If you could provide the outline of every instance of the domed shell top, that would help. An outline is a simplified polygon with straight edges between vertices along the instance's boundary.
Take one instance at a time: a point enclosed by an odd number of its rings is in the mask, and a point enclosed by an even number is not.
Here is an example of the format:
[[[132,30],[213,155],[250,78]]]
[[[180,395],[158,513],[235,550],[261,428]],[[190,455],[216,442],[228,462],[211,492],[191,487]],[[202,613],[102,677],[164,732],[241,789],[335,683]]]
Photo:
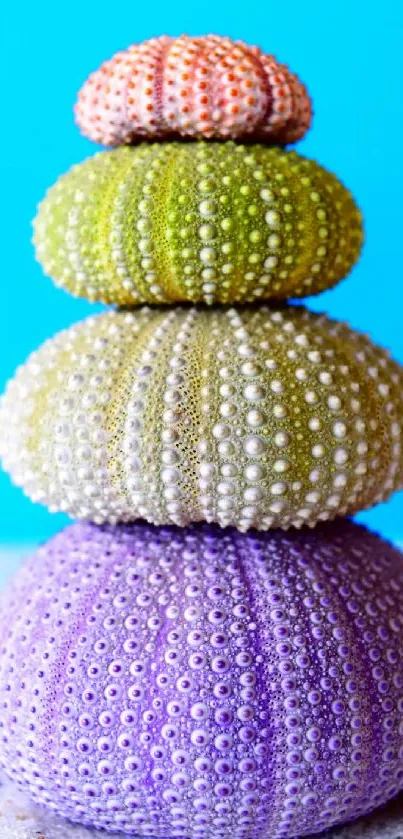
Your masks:
[[[32,499],[78,518],[115,522],[143,518],[155,524],[184,524],[204,520],[243,529],[299,526],[355,512],[383,500],[403,484],[402,426],[403,422],[403,368],[361,334],[300,307],[271,310],[266,307],[209,310],[196,308],[144,309],[128,312],[110,311],[75,325],[44,344],[11,381],[0,407],[0,452],[5,468]]]
[[[83,133],[95,142],[107,145],[131,144],[140,138],[155,139],[175,136],[223,139],[257,138],[271,143],[288,144],[299,140],[310,127],[312,112],[308,93],[297,77],[270,55],[263,54],[259,48],[218,36],[190,37],[185,35],[176,39],[164,36],[133,45],[126,50],[119,52],[92,74],[81,89],[75,109],[76,120]]]
[[[314,162],[278,148],[202,142],[198,143],[155,143],[100,153],[72,169],[51,188],[40,207],[35,223],[36,256],[56,283],[76,295],[121,305],[131,305],[143,302],[167,303],[184,301],[214,303],[252,302],[259,299],[297,297],[320,293],[345,277],[358,257],[363,239],[361,215],[349,191],[331,174]]]
[[[20,569],[0,604],[0,763],[20,789],[58,814],[74,821],[139,837],[203,839],[286,839],[318,832],[369,811],[395,795],[403,786],[403,556],[376,536],[346,520],[290,534],[241,534],[204,525],[183,530],[139,525],[118,528],[76,524],[39,549]]]

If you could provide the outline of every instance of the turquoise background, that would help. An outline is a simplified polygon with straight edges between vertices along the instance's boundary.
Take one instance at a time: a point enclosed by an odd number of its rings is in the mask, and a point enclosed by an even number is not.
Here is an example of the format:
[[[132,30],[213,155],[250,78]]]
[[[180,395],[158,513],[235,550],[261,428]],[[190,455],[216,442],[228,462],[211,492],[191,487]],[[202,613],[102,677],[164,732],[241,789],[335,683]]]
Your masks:
[[[364,212],[367,238],[362,260],[349,279],[332,292],[310,301],[308,305],[349,321],[392,349],[394,355],[403,361],[402,216],[403,176],[400,147],[403,126],[402,63],[403,4],[392,0],[377,3],[366,0],[313,0],[280,2],[222,3],[212,0],[198,4],[177,0],[172,3],[94,2],[71,0],[64,6],[54,2],[8,3],[2,14],[0,61],[2,129],[0,163],[2,251],[0,329],[0,387],[32,350],[53,333],[96,309],[54,288],[33,259],[30,222],[46,188],[72,164],[94,153],[96,147],[81,137],[73,122],[72,108],[77,91],[89,72],[120,48],[158,34],[199,34],[215,32],[257,44],[294,68],[308,85],[316,107],[313,129],[298,149],[336,172],[352,190]],[[0,544],[33,543],[46,539],[67,521],[28,501],[4,474],[0,476]],[[403,539],[403,493],[361,518],[394,540]]]

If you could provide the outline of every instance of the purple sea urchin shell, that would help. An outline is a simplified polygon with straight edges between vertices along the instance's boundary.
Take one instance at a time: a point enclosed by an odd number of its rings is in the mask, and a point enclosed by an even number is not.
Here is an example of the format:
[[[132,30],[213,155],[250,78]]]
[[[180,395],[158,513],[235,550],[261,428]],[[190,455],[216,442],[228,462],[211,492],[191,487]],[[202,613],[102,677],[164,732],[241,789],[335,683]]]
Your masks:
[[[0,787],[0,836],[10,839],[57,839],[109,839],[128,839],[128,834],[116,833],[110,834],[69,822],[48,810],[34,804],[25,796],[17,791],[13,784],[8,783]],[[336,827],[326,832],[325,839],[399,839],[403,834],[403,796],[400,795],[386,806],[377,809],[372,813],[346,825]],[[318,834],[315,834],[315,839],[319,839]]]
[[[36,801],[49,806],[60,815],[85,824],[139,836],[217,839],[276,839],[306,835],[359,816],[387,800],[403,786],[403,735],[401,721],[403,699],[402,636],[403,614],[403,566],[401,554],[374,535],[346,520],[299,532],[246,535],[205,525],[186,529],[154,528],[144,524],[122,527],[75,524],[40,549],[19,571],[1,604],[0,635],[0,761],[11,778]]]

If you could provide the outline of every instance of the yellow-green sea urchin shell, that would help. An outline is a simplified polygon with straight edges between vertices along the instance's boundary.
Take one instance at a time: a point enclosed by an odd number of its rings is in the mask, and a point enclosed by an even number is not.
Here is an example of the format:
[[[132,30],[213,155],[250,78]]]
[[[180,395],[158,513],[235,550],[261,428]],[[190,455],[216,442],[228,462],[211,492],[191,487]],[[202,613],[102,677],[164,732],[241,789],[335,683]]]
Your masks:
[[[347,274],[358,257],[362,241],[362,218],[351,196],[338,179],[314,162],[291,152],[259,145],[244,146],[231,143],[151,143],[100,153],[74,168],[54,185],[40,206],[34,229],[37,256],[47,274],[75,295],[122,305],[184,301],[231,304],[273,298],[300,297],[317,293],[334,285]]]
[[[403,426],[403,368],[364,336],[339,323],[296,306],[273,309],[263,306],[241,309],[185,307],[110,311],[85,321],[56,336],[31,356],[9,385],[0,410],[0,452],[5,467],[31,498],[77,517],[102,522],[128,521],[141,517],[155,524],[172,523],[181,525],[202,520],[245,529],[308,524],[354,512],[383,500],[403,484],[402,430]]]

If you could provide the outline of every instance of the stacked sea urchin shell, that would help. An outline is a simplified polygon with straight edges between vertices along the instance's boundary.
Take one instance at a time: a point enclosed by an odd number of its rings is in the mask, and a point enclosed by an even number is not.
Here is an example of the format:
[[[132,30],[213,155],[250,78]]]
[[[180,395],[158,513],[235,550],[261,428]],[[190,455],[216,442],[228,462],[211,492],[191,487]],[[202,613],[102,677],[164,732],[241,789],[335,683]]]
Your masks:
[[[287,839],[313,834],[372,811],[403,788],[403,565],[401,555],[381,539],[339,516],[369,507],[403,486],[403,369],[369,339],[344,325],[278,301],[320,292],[344,278],[358,257],[362,240],[361,215],[346,187],[320,166],[278,146],[300,139],[310,125],[311,107],[305,88],[291,72],[257,49],[216,36],[155,39],[116,55],[84,84],[76,110],[78,124],[91,139],[113,145],[142,142],[101,153],[63,176],[41,204],[35,225],[37,256],[55,281],[77,295],[123,306],[69,328],[35,352],[9,385],[0,409],[0,451],[5,468],[32,499],[82,519],[44,546],[20,570],[3,598],[0,621],[0,763],[21,792],[58,814],[84,826],[157,839]]]

